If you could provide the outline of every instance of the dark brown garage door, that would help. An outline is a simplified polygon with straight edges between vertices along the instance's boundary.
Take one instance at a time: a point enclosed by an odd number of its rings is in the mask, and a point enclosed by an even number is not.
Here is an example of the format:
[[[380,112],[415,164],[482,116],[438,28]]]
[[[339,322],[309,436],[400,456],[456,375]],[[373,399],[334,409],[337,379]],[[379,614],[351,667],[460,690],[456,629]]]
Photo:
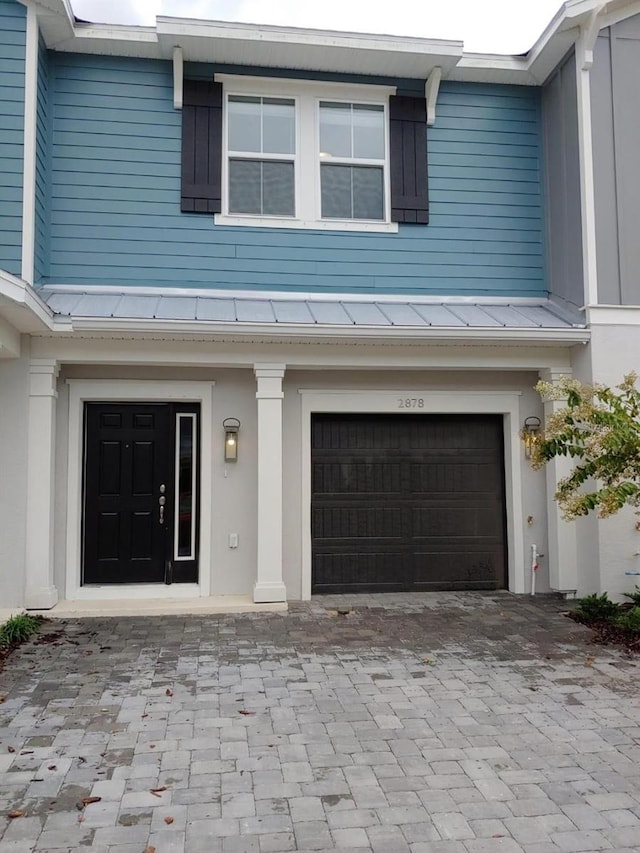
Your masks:
[[[506,579],[505,512],[502,416],[487,415],[372,415],[316,414],[312,420],[312,589],[314,593],[504,588]]]

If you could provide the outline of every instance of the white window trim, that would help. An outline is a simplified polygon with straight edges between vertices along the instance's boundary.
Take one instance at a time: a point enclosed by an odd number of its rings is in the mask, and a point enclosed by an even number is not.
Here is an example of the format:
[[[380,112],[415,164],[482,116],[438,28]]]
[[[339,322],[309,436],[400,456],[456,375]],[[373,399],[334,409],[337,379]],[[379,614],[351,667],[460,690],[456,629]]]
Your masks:
[[[332,83],[313,81],[216,74],[214,80],[224,85],[222,164],[222,184],[223,212],[214,216],[215,225],[251,227],[267,227],[330,231],[343,231],[397,233],[399,224],[390,221],[390,183],[388,97],[396,93],[396,87],[364,84]],[[226,99],[231,95],[250,95],[266,97],[284,97],[294,99],[296,106],[296,162],[295,189],[296,217],[276,217],[260,215],[236,215],[228,213],[228,164],[229,160]],[[372,103],[382,105],[385,111],[386,146],[385,167],[385,221],[320,219],[319,103],[322,99],[356,103]]]
[[[378,391],[299,389],[301,400],[301,519],[302,541],[301,596],[304,601],[311,598],[312,571],[311,502],[311,417],[313,413],[395,413],[410,416],[415,410],[397,409],[398,397],[422,397],[425,404],[422,413],[455,414],[499,414],[503,416],[504,430],[504,457],[506,524],[507,530],[508,590],[517,594],[526,593],[525,569],[524,516],[522,501],[522,485],[520,427],[520,392],[493,392],[416,390]]]
[[[210,595],[212,563],[212,448],[213,442],[212,425],[213,383],[192,381],[178,382],[167,382],[160,380],[69,380],[69,408],[67,482],[67,520],[65,598],[69,600],[146,599],[206,597]],[[199,560],[198,584],[147,584],[81,585],[82,549],[83,477],[84,471],[83,442],[84,405],[86,401],[149,402],[190,402],[201,403],[200,499]]]

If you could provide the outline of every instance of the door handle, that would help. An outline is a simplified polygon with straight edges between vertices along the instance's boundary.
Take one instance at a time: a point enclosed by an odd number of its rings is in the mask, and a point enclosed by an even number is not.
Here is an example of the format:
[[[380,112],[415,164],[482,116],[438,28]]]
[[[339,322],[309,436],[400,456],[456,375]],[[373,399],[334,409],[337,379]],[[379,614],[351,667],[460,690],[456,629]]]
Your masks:
[[[164,495],[166,488],[164,484],[161,484],[160,489],[161,496],[159,497],[158,501],[160,509],[159,512],[159,524],[162,525],[164,524],[164,519],[166,499]]]

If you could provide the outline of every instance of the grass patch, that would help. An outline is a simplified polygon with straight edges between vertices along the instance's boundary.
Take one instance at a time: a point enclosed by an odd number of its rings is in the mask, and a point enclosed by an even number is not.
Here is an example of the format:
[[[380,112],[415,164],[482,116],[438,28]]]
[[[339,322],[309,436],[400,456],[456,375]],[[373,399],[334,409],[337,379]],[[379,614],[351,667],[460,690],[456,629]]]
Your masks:
[[[0,625],[0,648],[5,649],[15,646],[28,640],[38,631],[43,620],[39,617],[26,614],[21,614],[10,617],[4,624]]]

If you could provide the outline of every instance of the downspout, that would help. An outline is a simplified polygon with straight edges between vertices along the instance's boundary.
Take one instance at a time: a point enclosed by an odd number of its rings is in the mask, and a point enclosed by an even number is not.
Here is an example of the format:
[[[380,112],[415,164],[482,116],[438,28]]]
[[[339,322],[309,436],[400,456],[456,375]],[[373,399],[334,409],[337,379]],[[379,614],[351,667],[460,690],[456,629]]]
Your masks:
[[[575,51],[580,175],[582,232],[582,244],[584,287],[584,301],[587,308],[598,304],[596,232],[593,144],[591,102],[591,84],[590,73],[593,63],[595,43],[600,30],[601,16],[607,4],[603,2],[592,11],[586,23],[581,25]]]

